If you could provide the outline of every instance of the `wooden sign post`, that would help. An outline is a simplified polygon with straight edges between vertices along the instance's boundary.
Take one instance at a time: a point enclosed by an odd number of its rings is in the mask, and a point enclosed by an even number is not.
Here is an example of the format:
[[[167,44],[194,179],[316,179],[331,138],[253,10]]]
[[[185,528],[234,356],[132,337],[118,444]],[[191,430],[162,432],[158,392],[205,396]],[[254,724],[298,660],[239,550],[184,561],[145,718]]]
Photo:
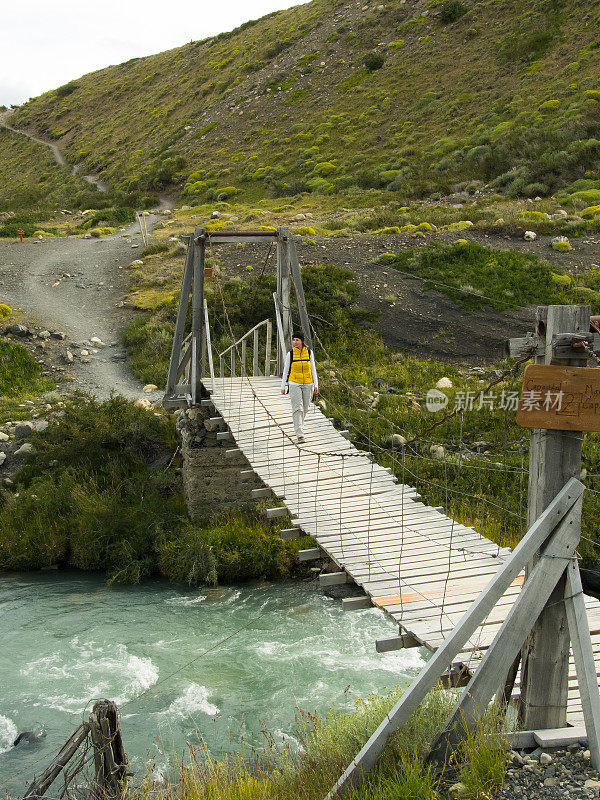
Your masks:
[[[587,365],[587,356],[571,349],[571,358],[556,358],[556,343],[564,340],[564,333],[587,338],[590,326],[590,306],[550,306],[537,308],[537,336],[530,338],[530,346],[536,347],[535,365],[526,374],[523,397],[540,401],[539,407],[527,411],[522,401],[518,421],[528,426],[545,424],[543,428],[534,428],[531,433],[527,525],[529,529],[571,477],[579,478],[581,472],[582,418],[596,415],[588,406],[595,391],[586,391],[585,382],[575,378],[565,367],[579,367]],[[570,639],[564,602],[566,580],[564,576],[556,586],[522,650],[519,720],[527,730],[564,727],[566,723]],[[574,511],[576,525],[580,527],[581,507],[581,501]],[[549,365],[560,365],[560,371],[548,371]],[[528,567],[528,574],[540,556],[536,556]],[[559,395],[564,386],[569,397]],[[582,370],[587,374],[594,370]]]
[[[523,388],[516,419],[517,423],[524,427],[568,431],[600,431],[600,369],[596,368],[530,365],[524,369]]]

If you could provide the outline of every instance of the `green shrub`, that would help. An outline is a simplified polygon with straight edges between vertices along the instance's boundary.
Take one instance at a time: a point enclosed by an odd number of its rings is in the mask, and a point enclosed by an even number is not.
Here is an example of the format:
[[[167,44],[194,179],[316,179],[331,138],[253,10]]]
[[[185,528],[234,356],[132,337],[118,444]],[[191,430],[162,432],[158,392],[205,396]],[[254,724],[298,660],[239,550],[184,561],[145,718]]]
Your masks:
[[[56,95],[60,98],[65,97],[77,90],[79,86],[76,82],[71,82],[62,86],[61,86],[56,89]]]
[[[572,245],[567,241],[557,241],[552,244],[552,249],[559,252],[568,252],[572,250]]]
[[[382,54],[375,52],[370,52],[365,56],[364,63],[366,69],[372,72],[382,68],[385,62],[385,58]]]
[[[453,22],[465,15],[468,11],[468,7],[460,0],[445,0],[441,7],[440,20],[443,24],[448,24]]]
[[[248,511],[234,515],[224,514],[214,517],[208,523],[201,526],[201,537],[208,545],[216,563],[215,568],[216,575],[221,582],[228,583],[256,578],[272,579],[292,575],[297,555],[298,543],[291,545],[289,541],[281,540],[273,526],[265,523],[257,512]]]
[[[524,211],[516,213],[516,217],[524,221],[531,222],[545,222],[549,219],[545,213],[536,211]]]
[[[579,200],[583,201],[591,205],[594,204],[600,203],[600,189],[586,189],[588,190],[577,191],[570,195],[570,199]]]
[[[227,186],[216,190],[216,199],[221,202],[226,200],[229,198],[234,196],[240,192],[238,188],[234,186]]]
[[[327,177],[337,172],[339,168],[334,164],[330,162],[321,162],[315,165],[315,171],[319,176],[323,177]]]

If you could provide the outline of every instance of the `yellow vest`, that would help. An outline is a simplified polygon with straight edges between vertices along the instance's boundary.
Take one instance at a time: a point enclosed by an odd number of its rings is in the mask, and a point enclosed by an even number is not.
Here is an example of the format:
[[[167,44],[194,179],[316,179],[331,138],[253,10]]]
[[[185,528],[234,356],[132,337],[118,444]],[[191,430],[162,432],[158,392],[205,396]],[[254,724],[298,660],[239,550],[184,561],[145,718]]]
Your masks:
[[[302,351],[293,347],[291,365],[288,380],[295,383],[304,384],[314,383],[310,363],[310,355],[307,347],[303,346]]]

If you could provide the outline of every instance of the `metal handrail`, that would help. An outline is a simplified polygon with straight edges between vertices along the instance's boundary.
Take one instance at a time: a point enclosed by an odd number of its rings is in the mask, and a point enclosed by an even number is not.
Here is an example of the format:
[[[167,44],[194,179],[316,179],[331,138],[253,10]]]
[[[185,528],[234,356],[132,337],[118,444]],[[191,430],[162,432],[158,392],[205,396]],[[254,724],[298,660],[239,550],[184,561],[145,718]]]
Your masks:
[[[239,339],[219,354],[219,365],[221,377],[224,377],[225,367],[225,356],[230,353],[231,360],[231,374],[234,375],[235,371],[235,360],[237,347],[241,344],[241,355],[240,359],[243,372],[245,372],[246,352],[247,339],[253,334],[253,374],[256,375],[260,374],[259,365],[259,330],[262,326],[266,326],[265,369],[265,374],[270,375],[270,359],[272,332],[272,322],[269,318],[260,322],[248,331]]]
[[[256,330],[262,326],[267,324],[271,320],[267,319],[262,321],[256,325],[251,329],[245,333],[242,337],[227,348],[222,352],[219,355],[220,358],[224,358],[227,353],[238,345]]]

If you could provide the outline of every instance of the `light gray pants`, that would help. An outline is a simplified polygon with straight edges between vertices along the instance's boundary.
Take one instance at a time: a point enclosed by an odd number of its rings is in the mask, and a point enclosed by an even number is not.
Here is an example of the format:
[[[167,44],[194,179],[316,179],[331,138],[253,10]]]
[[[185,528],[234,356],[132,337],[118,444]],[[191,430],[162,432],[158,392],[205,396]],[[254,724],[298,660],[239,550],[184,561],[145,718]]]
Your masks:
[[[309,408],[313,392],[313,383],[305,384],[300,384],[289,381],[289,395],[291,403],[294,429],[296,436],[303,436],[303,424],[305,416]]]

